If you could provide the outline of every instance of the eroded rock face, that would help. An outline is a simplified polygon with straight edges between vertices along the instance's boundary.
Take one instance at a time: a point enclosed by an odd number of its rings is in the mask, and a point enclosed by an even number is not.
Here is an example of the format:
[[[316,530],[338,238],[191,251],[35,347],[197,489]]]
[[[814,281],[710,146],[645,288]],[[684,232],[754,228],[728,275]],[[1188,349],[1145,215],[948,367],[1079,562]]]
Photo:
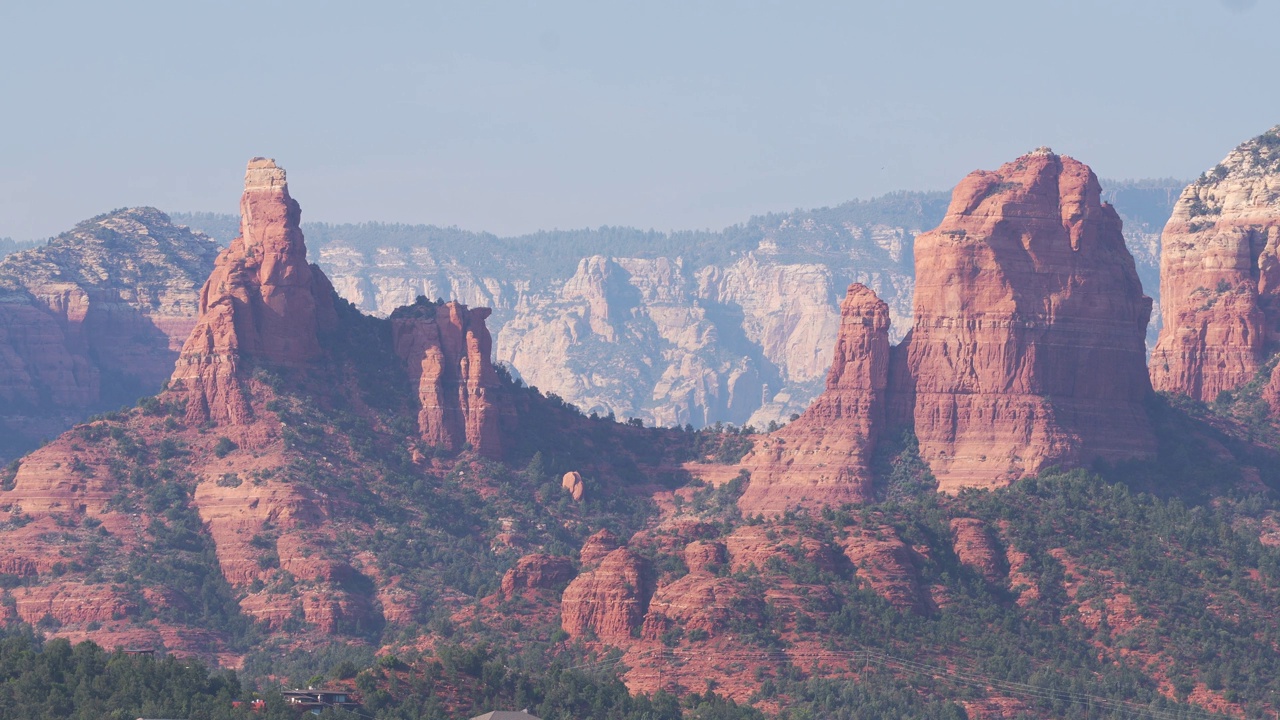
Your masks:
[[[575,570],[570,558],[538,554],[523,556],[518,562],[516,566],[505,573],[501,582],[501,590],[504,596],[510,598],[525,589],[540,589],[549,588],[570,580],[575,576]]]
[[[1253,379],[1280,338],[1280,125],[1234,149],[1222,162],[1184,190],[1163,233],[1161,260],[1163,327],[1151,360],[1151,379],[1156,389],[1184,394],[1203,401],[1214,401],[1221,392],[1234,389]]]
[[[920,587],[915,551],[901,539],[891,527],[858,529],[843,542],[844,554],[874,591],[897,608],[918,611],[925,609],[927,603]]]
[[[943,224],[916,239],[915,323],[908,339],[898,349],[902,378],[894,380],[893,422],[914,426],[921,452],[944,491],[1001,485],[1050,465],[1081,466],[1097,459],[1113,461],[1150,456],[1155,442],[1142,402],[1152,389],[1146,373],[1143,339],[1152,301],[1144,296],[1114,208],[1101,203],[1099,182],[1086,165],[1043,148],[992,171],[975,171],[957,186]]]
[[[611,552],[619,547],[619,540],[611,531],[604,529],[593,534],[585,541],[580,553],[580,560],[582,567],[587,568],[596,565]]]
[[[653,590],[652,572],[645,560],[626,548],[619,548],[606,555],[597,568],[582,573],[566,588],[561,601],[562,627],[572,637],[580,637],[590,632],[604,642],[631,640],[633,630],[641,627]]]
[[[752,615],[748,611],[764,604],[741,602],[744,593],[740,582],[726,577],[718,577],[705,572],[694,571],[658,589],[651,600],[648,612],[643,621],[641,636],[648,640],[658,640],[669,630],[677,628],[685,633],[700,631],[712,636],[718,634],[736,618],[759,619],[758,614]]]
[[[1050,465],[1081,466],[1098,459],[1114,461],[1152,456],[1156,444],[1143,403],[1152,391],[1145,367],[1144,337],[1152,302],[1143,293],[1114,208],[1101,202],[1099,182],[1087,166],[1042,148],[992,172],[976,171],[958,185],[941,226],[916,238],[915,322],[902,343],[890,349],[889,309],[869,288],[854,284],[842,305],[841,329],[826,388],[809,410],[792,424],[759,440],[741,465],[751,472],[751,482],[738,503],[745,514],[779,515],[787,509],[864,502],[873,496],[871,458],[877,440],[886,429],[913,428],[922,454],[943,491],[1003,485]]]
[[[492,341],[484,320],[491,314],[488,308],[469,308],[461,303],[450,302],[440,306],[421,302],[392,312],[391,320],[395,352],[404,361],[411,380],[417,389],[420,407],[418,419],[421,436],[428,444],[455,451],[467,444],[481,454],[494,459],[502,456],[503,440],[499,424],[501,411],[494,405],[499,380],[492,364]]]
[[[778,514],[789,508],[859,502],[870,499],[870,456],[885,422],[889,364],[889,307],[866,286],[856,283],[850,286],[841,307],[840,329],[824,392],[800,418],[761,441],[742,464],[752,472],[752,480],[738,504],[746,513]]]
[[[950,527],[954,537],[954,548],[959,561],[970,567],[990,583],[998,584],[1003,582],[1005,574],[1000,551],[987,527],[982,521],[975,518],[956,518],[951,520]]]
[[[0,263],[0,464],[30,448],[43,436],[52,436],[89,414],[135,401],[137,397],[156,393],[172,371],[174,360],[197,319],[199,287],[213,266],[217,248],[209,237],[172,224],[167,215],[153,208],[129,208],[93,218],[40,247],[8,255]]]
[[[285,172],[270,159],[255,158],[248,163],[241,203],[241,234],[218,256],[214,270],[200,292],[199,320],[183,348],[173,373],[171,388],[188,396],[187,414],[189,421],[246,424],[252,415],[241,382],[241,373],[256,360],[278,366],[302,366],[321,355],[319,331],[336,326],[335,292],[321,271],[307,263],[305,242],[299,226],[301,207],[289,195]]]

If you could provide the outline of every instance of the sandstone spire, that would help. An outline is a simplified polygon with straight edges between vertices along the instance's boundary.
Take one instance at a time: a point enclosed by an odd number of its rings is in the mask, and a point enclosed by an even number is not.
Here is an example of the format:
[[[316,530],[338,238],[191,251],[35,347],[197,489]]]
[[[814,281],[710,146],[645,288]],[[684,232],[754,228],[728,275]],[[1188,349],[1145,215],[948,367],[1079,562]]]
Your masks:
[[[1152,300],[1144,295],[1115,210],[1100,201],[1100,185],[1086,165],[1042,148],[990,172],[974,171],[955,188],[947,215],[939,227],[916,238],[915,323],[907,341],[899,349],[893,390],[907,396],[894,403],[896,421],[914,426],[922,452],[944,491],[962,487],[1000,485],[1053,464],[1080,466],[1099,458],[1111,461],[1146,456],[1154,452],[1154,438],[1142,403],[1151,390],[1145,367],[1144,334]]]
[[[188,394],[188,417],[197,421],[244,422],[251,414],[240,384],[242,367],[250,360],[285,366],[301,366],[321,355],[319,330],[336,325],[333,289],[321,271],[307,263],[305,242],[299,226],[301,207],[289,195],[285,171],[268,158],[253,158],[248,164],[241,204],[241,234],[218,257],[215,268],[200,293],[200,319],[184,346],[173,375],[172,388]]]
[[[738,504],[745,513],[778,514],[789,508],[870,500],[870,455],[884,424],[889,364],[889,307],[866,286],[856,283],[850,286],[841,307],[841,324],[825,391],[803,415],[791,424],[765,438],[742,464],[752,472],[752,481]]]
[[[1151,375],[1154,388],[1208,401],[1253,379],[1280,338],[1280,125],[1234,149],[1222,162],[1184,190],[1163,233],[1161,257],[1162,330],[1151,360]]]

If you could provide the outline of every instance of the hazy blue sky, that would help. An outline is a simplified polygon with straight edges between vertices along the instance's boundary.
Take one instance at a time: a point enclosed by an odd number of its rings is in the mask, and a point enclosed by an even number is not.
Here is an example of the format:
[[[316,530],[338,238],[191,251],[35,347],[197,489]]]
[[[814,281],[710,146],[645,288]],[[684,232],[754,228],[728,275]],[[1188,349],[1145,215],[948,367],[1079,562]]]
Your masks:
[[[87,217],[120,206],[147,204],[170,210],[234,211],[248,157],[268,154],[287,169],[308,220],[425,222],[512,233],[542,228],[623,224],[662,229],[724,226],[760,212],[827,205],[899,189],[943,189],[975,168],[989,168],[1044,143],[1091,164],[1102,177],[1196,176],[1240,142],[1280,122],[1275,35],[1280,24],[1278,0],[1096,0],[765,2],[211,2],[2,2],[0,18],[0,235],[27,238],[54,234]]]

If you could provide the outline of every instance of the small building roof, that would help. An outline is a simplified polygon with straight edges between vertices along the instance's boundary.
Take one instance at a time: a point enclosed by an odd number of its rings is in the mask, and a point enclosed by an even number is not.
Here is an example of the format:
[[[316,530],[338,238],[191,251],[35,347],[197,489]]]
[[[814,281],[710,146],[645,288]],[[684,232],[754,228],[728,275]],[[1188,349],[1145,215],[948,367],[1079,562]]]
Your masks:
[[[494,711],[474,717],[470,720],[541,720],[523,709],[522,711]]]

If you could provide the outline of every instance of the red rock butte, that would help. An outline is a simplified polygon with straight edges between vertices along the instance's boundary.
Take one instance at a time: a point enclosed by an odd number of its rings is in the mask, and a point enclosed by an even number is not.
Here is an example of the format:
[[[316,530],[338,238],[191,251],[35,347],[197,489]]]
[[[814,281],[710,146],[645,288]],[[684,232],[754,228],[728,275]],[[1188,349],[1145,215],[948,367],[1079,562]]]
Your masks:
[[[1115,461],[1153,456],[1156,445],[1143,402],[1151,391],[1145,360],[1144,336],[1153,301],[1144,295],[1115,209],[1100,201],[1100,182],[1086,165],[1043,148],[990,172],[974,171],[957,186],[941,226],[916,238],[915,322],[907,340],[896,350],[907,402],[895,403],[900,424],[913,424],[923,456],[944,490],[1002,485],[1051,465],[1083,466],[1097,460]]]
[[[1157,390],[1181,393],[1207,402],[1252,380],[1280,342],[1280,125],[1234,149],[1222,162],[1184,190],[1162,234],[1161,275],[1163,326],[1151,360],[1151,380]],[[1273,375],[1266,394],[1276,407],[1280,375]]]
[[[997,487],[1056,464],[1067,467],[1150,457],[1156,445],[1143,402],[1152,391],[1145,364],[1144,334],[1151,308],[1123,239],[1118,213],[1100,200],[1100,184],[1087,165],[1042,148],[992,171],[974,171],[957,186],[943,224],[915,239],[915,324],[901,344],[889,350],[887,309],[869,289],[855,283],[843,305],[841,330],[826,390],[799,420],[761,440],[743,463],[753,477],[739,504],[745,513],[777,514],[791,508],[866,500],[871,494],[870,458],[877,439],[887,428],[914,428],[922,454],[945,493],[968,487]]]

